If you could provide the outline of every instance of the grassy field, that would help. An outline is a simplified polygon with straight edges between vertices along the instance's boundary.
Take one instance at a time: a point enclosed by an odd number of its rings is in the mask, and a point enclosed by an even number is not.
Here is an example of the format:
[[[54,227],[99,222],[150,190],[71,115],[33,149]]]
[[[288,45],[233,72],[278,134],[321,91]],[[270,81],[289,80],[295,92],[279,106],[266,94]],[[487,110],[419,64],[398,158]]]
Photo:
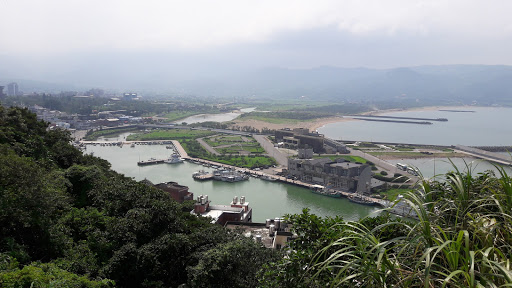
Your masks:
[[[399,194],[403,194],[408,191],[412,191],[411,190],[410,188],[393,188],[379,193],[383,198],[384,199],[391,201],[394,201],[397,197]]]
[[[253,143],[247,144],[246,142],[246,144],[230,146],[231,147],[220,148],[216,148],[217,151],[222,154],[229,154],[238,153],[241,151],[246,151],[251,153],[260,154],[265,152],[265,150],[258,144],[260,143]]]
[[[364,165],[367,161],[367,160],[363,158],[358,156],[344,155],[322,155],[318,156],[314,156],[313,158],[317,159],[320,158],[329,158],[334,161],[335,160],[339,158],[345,159],[346,161],[363,163]]]
[[[98,130],[87,134],[84,138],[84,140],[91,141],[93,141],[102,136],[116,136],[120,134],[133,131],[137,131],[139,129],[132,127],[128,128],[120,129],[110,129]]]
[[[241,136],[213,136],[215,137],[204,138],[203,140],[211,146],[221,154],[237,154],[241,151],[246,151],[251,153],[260,154],[266,152],[255,139],[251,137],[243,137],[249,141],[244,141]],[[231,145],[227,147],[219,147],[227,145]]]
[[[224,145],[228,145],[238,143],[244,143],[241,136],[215,136],[217,137],[213,137],[202,139],[212,147],[216,147]],[[247,139],[254,141],[253,138],[247,137]]]
[[[276,163],[274,159],[269,157],[261,156],[242,156],[225,158],[219,157],[213,155],[210,157],[203,157],[205,159],[221,163],[239,167],[248,168],[253,168],[258,167],[275,165]]]
[[[214,134],[214,132],[208,131],[197,130],[179,129],[171,129],[169,130],[160,130],[154,131],[147,133],[143,133],[133,134],[127,137],[127,141],[138,141],[159,140],[171,140],[190,139],[194,139],[209,136]]]

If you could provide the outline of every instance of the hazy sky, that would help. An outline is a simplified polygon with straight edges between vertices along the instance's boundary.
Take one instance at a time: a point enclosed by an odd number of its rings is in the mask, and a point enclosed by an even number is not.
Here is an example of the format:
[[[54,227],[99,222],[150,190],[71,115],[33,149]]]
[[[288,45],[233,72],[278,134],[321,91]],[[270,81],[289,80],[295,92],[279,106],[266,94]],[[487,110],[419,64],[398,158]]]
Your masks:
[[[49,66],[62,67],[76,71],[104,63],[124,63],[173,63],[185,66],[225,64],[246,67],[278,66],[283,67],[312,67],[324,65],[347,67],[368,67],[381,68],[435,64],[512,64],[512,21],[510,17],[512,1],[508,0],[340,0],[328,1],[242,0],[174,1],[138,0],[0,0],[0,61],[17,67],[11,71],[30,71],[35,74],[47,71]]]

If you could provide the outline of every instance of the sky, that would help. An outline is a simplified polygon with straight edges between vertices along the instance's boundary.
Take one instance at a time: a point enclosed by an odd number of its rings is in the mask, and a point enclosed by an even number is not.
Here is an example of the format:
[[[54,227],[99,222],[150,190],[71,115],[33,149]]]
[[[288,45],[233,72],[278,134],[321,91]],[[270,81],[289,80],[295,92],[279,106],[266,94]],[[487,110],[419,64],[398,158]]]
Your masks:
[[[361,0],[267,1],[225,0],[221,1],[93,0],[0,0],[0,75],[37,77],[42,75],[54,79],[71,74],[90,73],[95,70],[107,71],[112,66],[142,69],[149,76],[157,74],[161,65],[174,66],[167,71],[181,74],[208,73],[225,69],[243,69],[267,67],[308,68],[322,66],[383,68],[425,65],[464,64],[512,65],[512,22],[510,16],[512,0]]]

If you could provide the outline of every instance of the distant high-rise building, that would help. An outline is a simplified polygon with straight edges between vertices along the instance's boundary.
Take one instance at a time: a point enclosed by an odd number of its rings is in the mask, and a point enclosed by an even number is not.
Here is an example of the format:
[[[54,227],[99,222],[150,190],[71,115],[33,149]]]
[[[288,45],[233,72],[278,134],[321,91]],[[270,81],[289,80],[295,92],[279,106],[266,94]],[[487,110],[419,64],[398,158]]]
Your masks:
[[[15,96],[19,94],[18,84],[14,82],[7,84],[7,95],[10,96]]]
[[[6,96],[3,91],[4,87],[5,86],[0,86],[0,98],[2,98]]]

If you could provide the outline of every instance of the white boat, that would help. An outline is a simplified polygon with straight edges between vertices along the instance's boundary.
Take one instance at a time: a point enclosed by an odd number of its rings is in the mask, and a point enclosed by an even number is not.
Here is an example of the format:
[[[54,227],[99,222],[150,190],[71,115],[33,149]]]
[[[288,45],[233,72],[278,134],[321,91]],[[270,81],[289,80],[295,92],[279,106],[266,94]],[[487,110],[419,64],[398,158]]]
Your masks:
[[[239,172],[228,170],[215,170],[213,174],[213,178],[216,180],[228,182],[237,182],[241,181],[248,180],[249,177],[247,175],[239,173]]]
[[[164,163],[170,164],[183,163],[184,161],[180,156],[176,154],[172,154],[171,157],[165,160],[164,159]]]
[[[268,181],[276,181],[277,179],[272,177],[268,175],[262,175],[260,178],[260,179]]]

